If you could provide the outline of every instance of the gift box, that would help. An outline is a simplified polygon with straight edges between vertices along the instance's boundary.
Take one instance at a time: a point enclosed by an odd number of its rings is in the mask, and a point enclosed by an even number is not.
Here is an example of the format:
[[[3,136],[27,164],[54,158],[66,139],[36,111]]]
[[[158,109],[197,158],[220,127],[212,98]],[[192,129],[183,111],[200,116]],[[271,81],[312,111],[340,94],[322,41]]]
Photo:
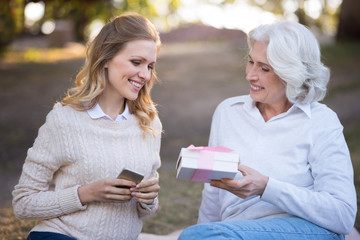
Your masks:
[[[223,147],[196,147],[192,145],[187,148],[182,148],[179,155],[176,166],[177,170],[177,178],[180,179],[189,180],[197,182],[208,182],[213,179],[229,178],[233,179],[238,172],[239,156],[237,153],[235,153],[230,149]]]

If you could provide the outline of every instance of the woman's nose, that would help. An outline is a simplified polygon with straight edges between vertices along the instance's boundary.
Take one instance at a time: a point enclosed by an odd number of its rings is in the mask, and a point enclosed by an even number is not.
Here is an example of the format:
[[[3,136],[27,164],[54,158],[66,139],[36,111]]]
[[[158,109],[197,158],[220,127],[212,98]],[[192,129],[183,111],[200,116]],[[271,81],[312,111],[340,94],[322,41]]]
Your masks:
[[[151,70],[146,67],[147,68],[142,68],[138,74],[141,79],[145,81],[149,81],[151,77]]]
[[[246,79],[247,81],[256,80],[258,79],[258,76],[254,67],[252,66],[247,66],[246,69]]]

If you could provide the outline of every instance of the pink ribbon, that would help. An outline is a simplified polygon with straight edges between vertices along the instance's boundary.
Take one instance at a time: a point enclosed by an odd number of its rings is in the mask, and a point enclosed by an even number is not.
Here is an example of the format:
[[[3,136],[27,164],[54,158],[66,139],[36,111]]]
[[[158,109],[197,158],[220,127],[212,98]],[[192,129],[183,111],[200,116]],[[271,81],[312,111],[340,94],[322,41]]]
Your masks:
[[[194,173],[191,179],[192,181],[199,182],[206,182],[209,178],[210,177],[213,170],[213,164],[215,152],[231,152],[232,150],[228,148],[220,146],[216,147],[195,147],[194,145],[190,145],[187,149],[197,151],[199,151],[199,156],[197,168]]]

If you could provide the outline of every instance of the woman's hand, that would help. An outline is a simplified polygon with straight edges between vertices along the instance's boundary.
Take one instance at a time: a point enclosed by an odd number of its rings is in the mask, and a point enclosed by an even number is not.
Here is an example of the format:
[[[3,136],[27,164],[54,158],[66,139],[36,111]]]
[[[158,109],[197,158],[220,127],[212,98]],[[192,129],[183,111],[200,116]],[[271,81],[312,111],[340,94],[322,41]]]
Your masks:
[[[238,169],[243,175],[242,179],[236,180],[231,179],[211,180],[210,182],[211,186],[217,187],[228,191],[236,195],[241,198],[246,198],[255,195],[262,195],[268,182],[268,177],[263,175],[255,170],[249,167],[239,164]]]
[[[136,186],[136,184],[130,181],[122,179],[112,179],[108,178],[110,179],[105,179],[86,185],[79,187],[78,190],[79,199],[83,205],[87,204],[91,202],[127,202],[132,198],[130,188]]]
[[[158,195],[158,193],[160,189],[159,183],[159,179],[157,178],[150,178],[152,179],[145,180],[141,182],[137,185],[131,188],[130,187],[131,194],[138,202],[143,203],[150,205],[154,202],[154,200]]]

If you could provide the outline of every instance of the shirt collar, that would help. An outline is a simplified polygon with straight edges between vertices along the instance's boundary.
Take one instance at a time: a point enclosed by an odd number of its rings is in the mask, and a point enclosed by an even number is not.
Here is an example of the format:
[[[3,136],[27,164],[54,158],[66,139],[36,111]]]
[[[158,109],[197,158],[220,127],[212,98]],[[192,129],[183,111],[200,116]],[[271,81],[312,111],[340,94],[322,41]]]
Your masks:
[[[116,121],[128,120],[131,115],[127,104],[125,104],[125,108],[123,113],[118,115],[116,119],[114,120],[111,117],[104,113],[99,104],[97,103],[94,107],[88,110],[87,111],[90,117],[93,119],[105,118],[112,121]]]
[[[233,102],[232,105],[239,103],[244,103],[244,107],[249,110],[253,109],[257,106],[255,106],[255,101],[249,96],[251,95],[247,95],[240,98],[237,98],[236,101]],[[299,109],[305,113],[308,117],[309,118],[311,118],[311,108],[310,104],[302,104],[297,102],[290,108],[288,112],[294,111],[295,109]]]
[[[292,106],[295,107],[296,107],[303,111],[308,117],[309,118],[311,118],[311,107],[309,103],[307,104],[296,103]]]

